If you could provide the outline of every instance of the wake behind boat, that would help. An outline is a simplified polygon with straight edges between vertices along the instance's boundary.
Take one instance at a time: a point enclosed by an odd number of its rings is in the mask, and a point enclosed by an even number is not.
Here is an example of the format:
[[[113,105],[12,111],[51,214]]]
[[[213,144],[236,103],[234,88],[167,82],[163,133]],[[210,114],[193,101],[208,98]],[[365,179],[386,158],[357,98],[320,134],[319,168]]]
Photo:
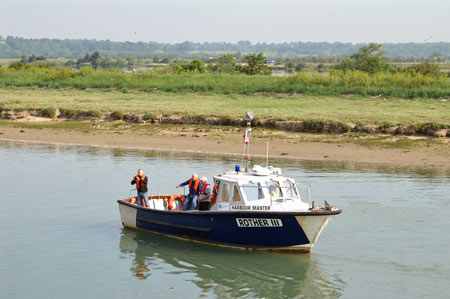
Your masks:
[[[309,186],[297,184],[294,179],[283,176],[280,168],[256,166],[249,169],[250,159],[248,141],[251,131],[250,123],[253,116],[250,112],[246,114],[247,126],[245,135],[247,156],[247,164],[244,171],[238,166],[232,171],[218,174],[214,178],[214,186],[210,210],[204,211],[193,210],[181,211],[186,196],[180,194],[164,195],[154,195],[148,197],[149,207],[144,207],[134,204],[135,198],[118,200],[122,223],[124,227],[156,233],[203,243],[247,249],[255,249],[279,251],[310,252],[322,231],[334,215],[340,214],[341,210],[333,207],[326,203],[321,207],[316,206],[315,202],[310,202],[309,194]],[[305,200],[300,196],[299,187],[305,188],[306,192]]]

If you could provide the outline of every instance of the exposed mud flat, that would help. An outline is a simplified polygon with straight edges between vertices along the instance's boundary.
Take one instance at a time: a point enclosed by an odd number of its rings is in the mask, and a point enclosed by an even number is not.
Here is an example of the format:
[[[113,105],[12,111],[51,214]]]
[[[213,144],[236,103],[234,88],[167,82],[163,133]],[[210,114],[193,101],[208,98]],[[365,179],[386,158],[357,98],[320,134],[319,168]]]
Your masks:
[[[126,122],[137,123],[151,123],[189,125],[210,125],[233,126],[241,126],[245,125],[243,118],[227,118],[190,116],[175,115],[170,116],[112,112],[105,113],[85,111],[62,111],[56,109],[50,112],[42,110],[29,110],[21,111],[3,110],[0,114],[0,118],[25,122],[64,121],[109,121],[122,120]],[[403,126],[369,124],[365,125],[350,123],[344,123],[332,121],[310,120],[297,121],[291,120],[279,120],[255,119],[252,123],[253,127],[271,128],[283,131],[290,132],[320,133],[324,134],[331,133],[336,134],[352,132],[359,132],[371,134],[382,134],[416,136],[431,136],[439,138],[443,138],[450,137],[450,128],[446,128],[432,123]]]

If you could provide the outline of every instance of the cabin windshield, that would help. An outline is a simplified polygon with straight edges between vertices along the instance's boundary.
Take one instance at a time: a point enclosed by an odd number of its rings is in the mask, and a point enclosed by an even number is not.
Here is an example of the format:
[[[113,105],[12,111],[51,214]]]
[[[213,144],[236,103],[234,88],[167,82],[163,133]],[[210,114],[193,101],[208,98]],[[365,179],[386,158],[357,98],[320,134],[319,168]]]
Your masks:
[[[278,198],[283,197],[283,193],[279,183],[277,181],[269,180],[271,181],[266,181],[266,185],[270,198],[274,199]]]
[[[282,180],[284,181],[280,181],[280,187],[285,197],[289,198],[298,199],[299,197],[298,191],[296,186],[295,183],[292,182],[288,180]]]
[[[274,180],[269,180],[271,181],[266,181],[267,191],[268,189],[269,194],[272,199],[283,198],[298,199],[299,197],[297,189],[295,184],[292,182],[288,180],[282,180],[278,181]]]
[[[262,187],[260,183],[249,182],[245,184],[242,187],[244,191],[247,201],[252,201],[264,199],[264,193],[262,189]]]

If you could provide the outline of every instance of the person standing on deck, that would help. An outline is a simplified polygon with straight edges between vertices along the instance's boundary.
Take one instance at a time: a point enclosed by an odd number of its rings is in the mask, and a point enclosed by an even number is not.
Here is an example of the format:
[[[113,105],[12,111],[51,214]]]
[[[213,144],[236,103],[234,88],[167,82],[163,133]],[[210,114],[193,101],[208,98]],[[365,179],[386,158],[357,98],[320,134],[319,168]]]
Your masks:
[[[195,173],[193,173],[191,178],[184,182],[176,186],[176,188],[178,188],[184,186],[189,185],[189,193],[186,197],[185,202],[183,206],[183,211],[189,210],[188,209],[190,202],[191,204],[191,210],[195,210],[197,207],[197,201],[200,189],[199,187],[200,181],[199,176]]]
[[[199,200],[199,210],[209,210],[211,205],[211,195],[212,193],[210,184],[207,183],[207,178],[203,176],[200,180],[201,184],[200,183]]]
[[[148,190],[147,186],[148,180],[147,176],[144,173],[142,169],[139,169],[137,174],[133,179],[131,182],[132,185],[136,184],[138,203],[140,205],[146,207],[148,207]]]

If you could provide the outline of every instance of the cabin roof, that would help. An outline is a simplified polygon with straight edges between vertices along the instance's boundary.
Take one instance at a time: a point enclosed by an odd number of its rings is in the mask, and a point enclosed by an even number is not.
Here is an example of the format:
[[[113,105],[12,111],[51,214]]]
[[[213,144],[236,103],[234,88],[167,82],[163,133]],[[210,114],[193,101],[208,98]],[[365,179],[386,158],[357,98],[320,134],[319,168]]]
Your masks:
[[[215,176],[215,179],[218,180],[229,182],[236,182],[240,184],[244,184],[250,182],[262,182],[260,183],[270,180],[275,180],[286,179],[285,177],[271,174],[272,175],[256,175],[252,173],[248,172],[238,172],[240,173],[232,172],[227,172]]]

